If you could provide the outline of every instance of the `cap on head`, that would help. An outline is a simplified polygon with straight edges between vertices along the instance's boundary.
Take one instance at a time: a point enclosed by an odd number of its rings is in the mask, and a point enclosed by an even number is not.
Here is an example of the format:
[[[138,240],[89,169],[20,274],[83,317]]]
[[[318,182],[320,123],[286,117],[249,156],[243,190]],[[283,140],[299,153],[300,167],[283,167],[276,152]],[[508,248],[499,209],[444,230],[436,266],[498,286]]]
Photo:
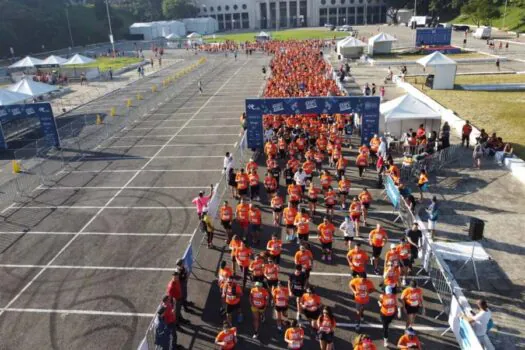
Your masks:
[[[395,243],[391,243],[390,246],[391,249],[395,249],[396,248],[396,244]]]
[[[176,261],[176,265],[178,266],[182,266],[184,261],[182,261],[184,260],[180,258]]]
[[[405,330],[405,333],[412,336],[415,336],[416,334],[415,330],[411,327],[409,327],[409,328]]]
[[[385,289],[385,293],[388,294],[392,294],[393,292],[393,288],[390,286],[386,286]]]
[[[263,285],[263,283],[261,282],[256,282],[255,285],[255,287],[262,287]]]

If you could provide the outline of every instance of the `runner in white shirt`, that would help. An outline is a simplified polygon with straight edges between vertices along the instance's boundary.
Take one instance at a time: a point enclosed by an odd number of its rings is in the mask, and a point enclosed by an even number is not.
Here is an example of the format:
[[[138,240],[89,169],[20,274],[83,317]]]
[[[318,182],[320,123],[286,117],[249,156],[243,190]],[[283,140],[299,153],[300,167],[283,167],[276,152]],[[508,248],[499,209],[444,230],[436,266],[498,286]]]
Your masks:
[[[355,234],[355,229],[353,221],[351,220],[349,216],[346,216],[344,221],[341,224],[339,228],[343,233],[345,242],[346,243],[349,250],[351,249],[351,245],[353,240],[354,240]]]
[[[304,195],[306,184],[306,180],[307,176],[303,169],[301,168],[299,168],[297,172],[294,175],[294,179],[297,185],[299,185],[303,188],[302,189]]]
[[[493,350],[495,349],[487,335],[487,327],[489,322],[492,317],[491,311],[488,308],[486,300],[481,299],[476,302],[479,309],[478,314],[471,311],[474,316],[464,315],[465,317],[470,323],[480,343],[485,350]]]
[[[234,164],[233,158],[229,152],[226,152],[223,162],[223,174],[228,174],[229,170],[233,167],[233,162]]]

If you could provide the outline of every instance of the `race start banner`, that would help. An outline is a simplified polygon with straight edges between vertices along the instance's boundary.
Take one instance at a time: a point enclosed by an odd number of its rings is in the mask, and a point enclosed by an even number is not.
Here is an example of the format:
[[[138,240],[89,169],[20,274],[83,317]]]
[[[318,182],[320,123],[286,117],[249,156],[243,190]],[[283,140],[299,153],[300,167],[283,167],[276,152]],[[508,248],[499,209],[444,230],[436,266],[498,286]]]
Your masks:
[[[29,118],[38,118],[40,122],[40,128],[45,139],[46,139],[49,146],[60,147],[60,141],[56,124],[52,109],[50,103],[35,103],[31,104],[17,105],[0,106],[0,149],[7,149],[7,143],[1,125],[17,120]]]
[[[368,144],[373,135],[378,133],[379,129],[379,113],[380,97],[376,96],[363,96],[359,97],[347,96],[332,96],[330,97],[278,98],[252,99],[246,99],[247,131],[247,140],[248,148],[253,149],[262,149],[264,144],[263,115],[287,115],[310,114],[348,114],[355,113],[361,117],[361,144]]]

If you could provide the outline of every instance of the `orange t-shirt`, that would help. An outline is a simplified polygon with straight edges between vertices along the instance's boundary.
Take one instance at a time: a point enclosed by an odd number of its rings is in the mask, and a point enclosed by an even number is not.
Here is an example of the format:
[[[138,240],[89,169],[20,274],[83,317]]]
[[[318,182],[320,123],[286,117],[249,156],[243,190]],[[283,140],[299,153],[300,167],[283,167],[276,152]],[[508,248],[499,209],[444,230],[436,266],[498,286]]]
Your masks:
[[[292,207],[286,207],[283,212],[284,220],[287,225],[293,225],[297,214],[297,209]]]
[[[401,243],[396,246],[396,250],[399,255],[400,259],[401,259],[405,260],[410,258],[411,252],[411,247],[410,243],[406,242],[405,244]]]
[[[361,215],[361,203],[357,202],[352,202],[350,206],[349,211],[351,215],[352,216]]]
[[[361,154],[357,156],[356,161],[356,165],[359,166],[368,166],[368,156],[365,154]]]
[[[261,223],[261,213],[260,209],[256,208],[251,208],[249,211],[249,222],[254,225],[260,225]]]
[[[236,176],[237,188],[240,189],[247,189],[248,187],[249,181],[249,177],[247,174],[239,173]]]
[[[337,195],[336,195],[335,191],[331,190],[325,194],[325,203],[328,205],[335,205],[336,201],[336,199]]]
[[[289,201],[299,201],[301,198],[302,193],[302,189],[301,186],[292,184],[288,186]]]
[[[231,254],[233,258],[234,257],[236,253],[237,249],[239,249],[242,243],[242,240],[239,239],[239,240],[232,239],[229,246],[231,250]]]
[[[301,214],[298,214],[295,219],[294,223],[296,227],[298,235],[302,235],[309,234],[310,229],[309,226],[309,218],[306,216],[298,216]]]
[[[256,259],[252,261],[249,266],[249,269],[252,274],[252,276],[263,276],[264,272],[264,260],[262,259]]]
[[[329,243],[333,241],[333,237],[335,230],[335,226],[331,223],[323,223],[318,226],[318,230],[319,238],[321,243]]]
[[[279,286],[279,287],[273,289],[272,293],[273,299],[275,306],[282,307],[286,307],[288,306],[289,298],[289,291],[288,287]]]
[[[399,340],[397,344],[400,350],[408,350],[415,346],[417,350],[421,348],[421,344],[417,336],[412,336],[411,340],[408,335],[404,334]]]
[[[358,197],[361,202],[364,203],[370,203],[372,201],[372,197],[371,195],[368,191],[364,191],[360,193]]]
[[[258,166],[256,162],[255,161],[251,161],[247,163],[245,168],[245,172],[249,174],[253,170],[257,170],[258,168]]]
[[[305,293],[300,299],[300,303],[306,310],[310,311],[314,311],[318,309],[321,305],[321,299],[318,295],[310,293]]]
[[[238,284],[234,283],[236,284],[229,285],[225,285],[224,288],[226,288],[225,295],[225,302],[230,305],[235,305],[239,303],[241,299],[242,291],[241,287]],[[235,289],[235,294],[232,293],[233,289],[234,287]]]
[[[253,174],[249,174],[248,179],[249,177],[249,185],[251,186],[255,186],[259,184],[259,175],[256,173],[251,173]]]
[[[422,175],[421,173],[418,181],[418,185],[422,185],[428,182],[428,178],[427,175],[423,174]]]
[[[346,168],[348,163],[348,159],[347,161],[344,157],[341,157],[337,162],[336,166],[338,170],[341,170]]]
[[[356,291],[354,296],[357,303],[362,304],[367,304],[369,301],[369,293],[374,290],[374,285],[370,280],[366,279],[366,280],[360,277],[356,277],[349,282],[350,288],[352,291]]]
[[[320,191],[320,189],[314,187],[310,187],[308,190],[308,197],[311,199],[317,199],[317,197]]]
[[[248,222],[249,220],[249,213],[250,209],[248,204],[244,203],[245,204],[238,204],[236,208],[236,212],[237,220],[243,222]]]
[[[381,228],[382,229],[375,229],[370,232],[369,237],[370,240],[372,244],[372,246],[379,247],[383,247],[387,238],[387,235],[385,230]]]
[[[230,267],[226,267],[223,269],[219,269],[218,278],[218,282],[220,287],[222,288],[226,280],[233,275],[233,272],[231,268]]]
[[[277,187],[277,183],[276,179],[272,176],[271,175],[265,177],[264,182],[265,187],[271,190],[275,190]]]
[[[236,339],[237,329],[233,327],[228,329],[220,332],[219,333],[216,338],[216,342],[223,342],[226,344],[223,346],[221,346],[221,350],[229,350],[234,349],[236,343]]]
[[[267,302],[269,295],[268,291],[265,288],[261,287],[255,287],[251,289],[250,294],[250,304],[255,307],[258,308],[262,309],[262,308],[266,307]]]
[[[299,327],[295,328],[288,328],[285,333],[285,339],[292,342],[288,342],[288,348],[291,349],[301,349],[303,345],[304,333],[304,329]]]
[[[334,332],[336,325],[336,320],[327,316],[322,315],[318,317],[317,323],[318,321],[319,331],[320,331],[324,333],[329,333]]]
[[[380,296],[379,301],[381,305],[380,311],[382,315],[387,316],[391,316],[395,314],[397,309],[397,299],[395,295],[393,294],[383,294],[381,295]]]
[[[304,171],[307,175],[311,175],[313,172],[315,168],[315,163],[310,160],[308,160],[302,164],[304,165],[302,166]]]
[[[389,267],[384,273],[384,284],[388,286],[392,286],[397,285],[400,277],[401,272],[399,267]]]
[[[267,250],[271,256],[277,256],[281,254],[282,248],[282,241],[278,239],[274,240],[272,239],[267,242]]]
[[[279,265],[278,265],[274,263],[269,263],[264,265],[263,270],[264,275],[267,280],[269,280],[273,281],[278,280],[279,270]]]
[[[387,264],[390,262],[392,262],[393,266],[395,266],[399,265],[399,260],[400,258],[398,253],[396,249],[392,250],[390,250],[386,253],[385,258],[385,263]]]
[[[419,288],[413,288],[409,287],[404,290],[401,295],[401,299],[403,300],[405,304],[410,306],[415,307],[421,306],[422,302],[422,290]]]
[[[271,201],[271,207],[274,208],[282,208],[284,203],[282,197],[281,197],[277,195],[273,197]]]
[[[294,261],[296,265],[301,265],[307,270],[311,268],[312,264],[313,256],[311,252],[312,251],[307,250],[303,251],[299,250],[300,251],[297,251],[294,257]]]
[[[343,180],[340,180],[338,184],[338,186],[341,191],[348,192],[350,190],[351,186],[351,181],[347,179]]]
[[[330,185],[332,181],[332,179],[330,175],[327,175],[323,174],[320,179],[321,185],[323,188],[327,189]]]
[[[231,221],[233,218],[233,211],[232,207],[228,206],[222,206],[220,209],[220,215],[221,221]]]
[[[366,252],[363,250],[354,248],[348,252],[347,255],[347,260],[349,260],[349,263],[352,270],[361,273],[365,271],[365,268],[368,261],[368,256]]]
[[[251,248],[245,247],[244,248],[240,248],[236,249],[235,257],[238,264],[238,265],[247,268],[250,264],[250,257],[252,253],[252,252]]]

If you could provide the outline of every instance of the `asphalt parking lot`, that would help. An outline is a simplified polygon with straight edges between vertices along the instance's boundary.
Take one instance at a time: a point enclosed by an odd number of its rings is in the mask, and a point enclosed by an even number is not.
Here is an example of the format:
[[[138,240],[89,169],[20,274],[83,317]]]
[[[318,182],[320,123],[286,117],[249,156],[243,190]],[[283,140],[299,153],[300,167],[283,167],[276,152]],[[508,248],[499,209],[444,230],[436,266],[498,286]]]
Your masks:
[[[206,189],[220,179],[224,152],[232,150],[238,139],[239,117],[244,108],[244,98],[257,96],[261,88],[260,69],[268,57],[255,56],[249,59],[242,57],[235,63],[233,59],[211,58],[223,61],[219,68],[202,78],[205,93],[199,95],[196,83],[152,114],[137,122],[108,141],[108,146],[97,150],[97,154],[72,164],[71,170],[63,173],[60,181],[54,187],[37,187],[31,201],[14,204],[3,212],[4,219],[0,224],[0,235],[13,240],[0,254],[0,278],[3,282],[0,292],[0,333],[10,335],[0,337],[0,349],[30,349],[37,348],[130,349],[136,347],[145,333],[177,259],[181,256],[198,221],[191,201],[199,190]]]

